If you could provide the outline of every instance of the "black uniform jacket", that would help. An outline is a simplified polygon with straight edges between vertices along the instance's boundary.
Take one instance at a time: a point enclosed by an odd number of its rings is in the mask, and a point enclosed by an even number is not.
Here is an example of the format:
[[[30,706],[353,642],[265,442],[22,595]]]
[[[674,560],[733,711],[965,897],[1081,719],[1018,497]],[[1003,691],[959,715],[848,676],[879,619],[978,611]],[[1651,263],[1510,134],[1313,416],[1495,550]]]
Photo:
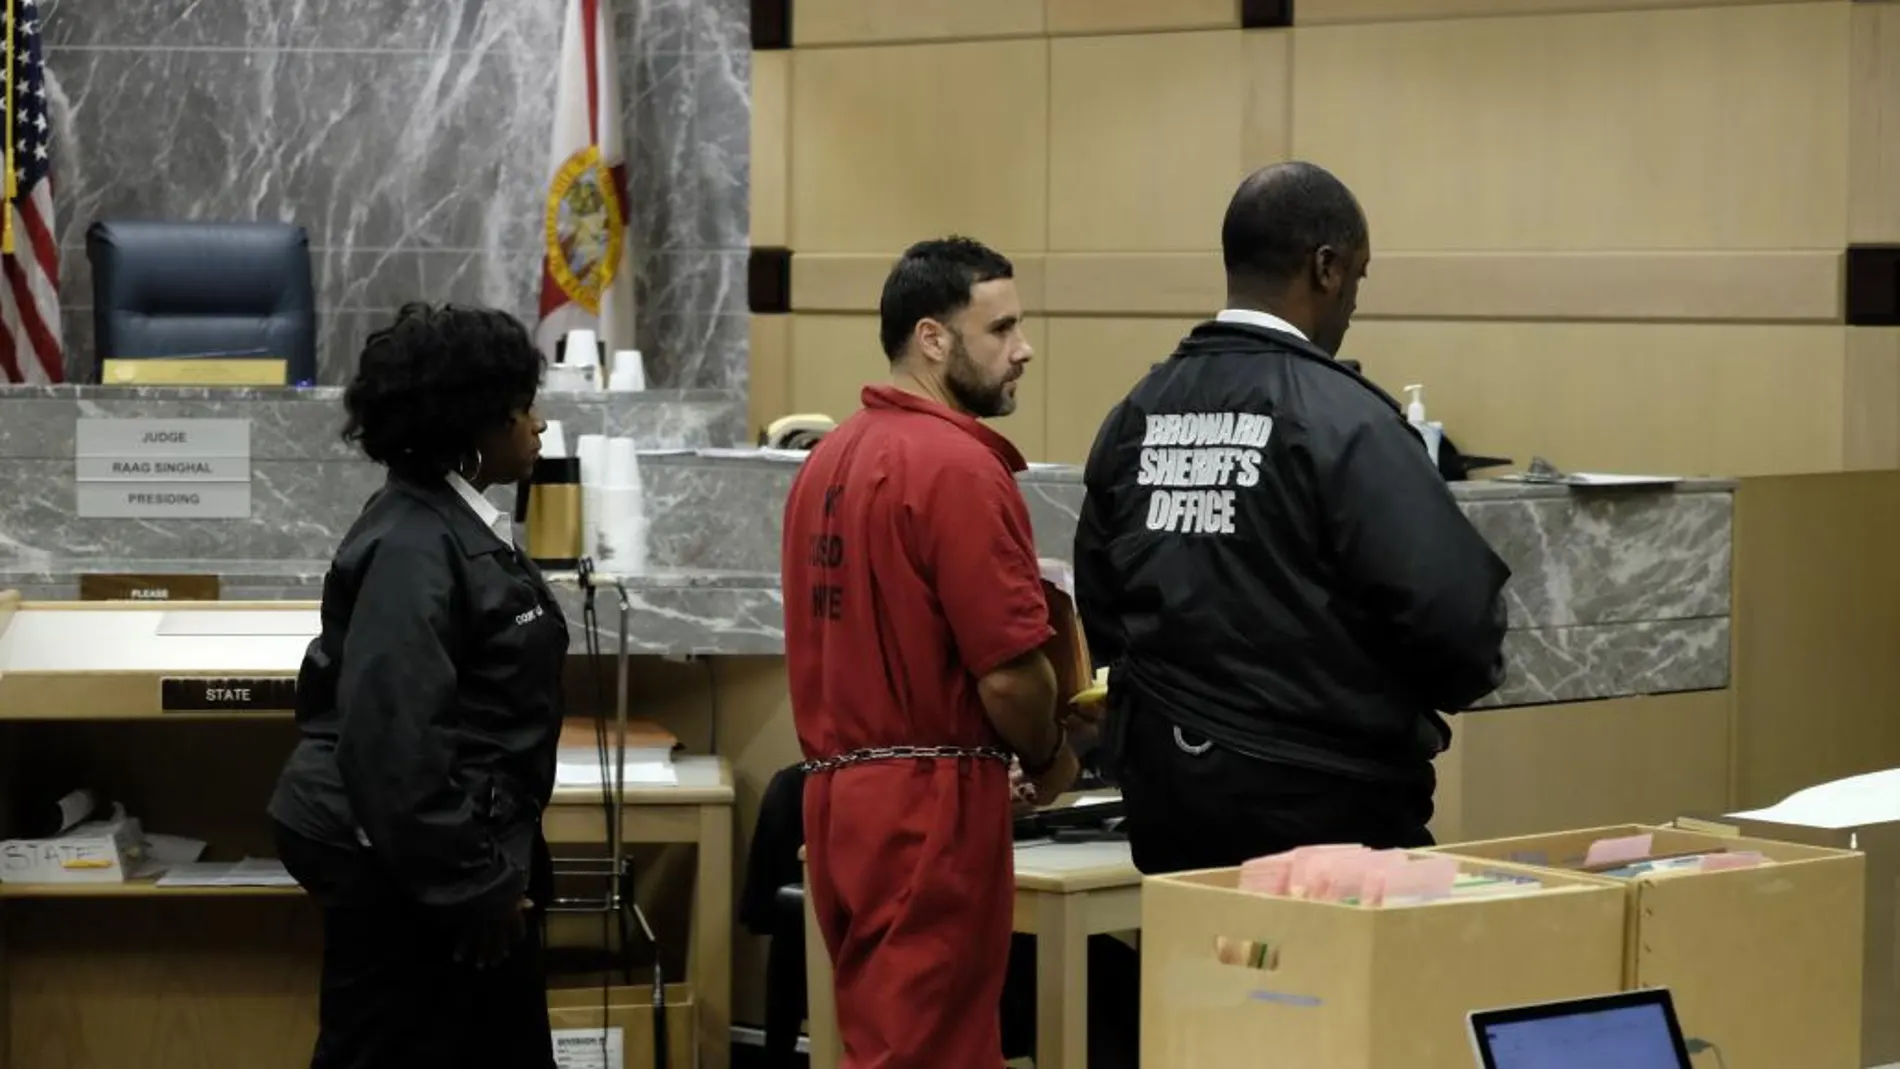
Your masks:
[[[449,485],[390,477],[345,536],[324,583],[321,635],[311,643],[299,673],[296,717],[303,737],[285,766],[269,808],[273,818],[294,832],[327,845],[368,849],[409,900],[432,907],[503,908],[527,892],[538,846],[540,813],[551,797],[562,714],[561,673],[570,640],[562,613],[536,567],[482,522]]]
[[[1155,711],[1193,733],[1248,755],[1361,778],[1411,779],[1429,776],[1428,761],[1450,741],[1440,711],[1455,711],[1490,693],[1502,680],[1506,613],[1501,594],[1510,571],[1468,521],[1396,403],[1375,386],[1296,335],[1249,325],[1212,322],[1199,326],[1108,415],[1091,450],[1075,548],[1077,599],[1096,664],[1110,663],[1112,708]]]

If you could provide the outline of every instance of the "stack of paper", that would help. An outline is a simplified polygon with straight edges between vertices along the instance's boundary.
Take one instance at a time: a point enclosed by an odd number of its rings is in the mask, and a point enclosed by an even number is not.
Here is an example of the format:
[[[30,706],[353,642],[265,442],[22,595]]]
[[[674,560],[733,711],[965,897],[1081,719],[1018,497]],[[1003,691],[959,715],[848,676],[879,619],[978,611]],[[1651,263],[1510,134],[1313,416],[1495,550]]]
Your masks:
[[[288,873],[281,861],[274,859],[247,858],[238,862],[196,862],[174,865],[157,882],[158,887],[295,887],[297,883]]]
[[[1376,850],[1357,844],[1331,844],[1306,847],[1251,860],[1241,866],[1238,889],[1266,895],[1371,907],[1412,905],[1452,897],[1480,897],[1538,889],[1538,882],[1528,877],[1499,874],[1463,874],[1456,858],[1414,854],[1401,850]]]
[[[615,782],[613,760],[616,747],[616,724],[582,717],[570,717],[564,722],[557,753],[556,788],[603,788]],[[622,771],[626,786],[674,786],[679,782],[673,765],[673,754],[679,745],[677,737],[651,721],[635,720],[627,723]]]
[[[135,879],[147,879],[160,876],[178,866],[196,862],[202,854],[207,844],[202,841],[185,837],[148,832],[145,836],[143,857],[130,876]]]

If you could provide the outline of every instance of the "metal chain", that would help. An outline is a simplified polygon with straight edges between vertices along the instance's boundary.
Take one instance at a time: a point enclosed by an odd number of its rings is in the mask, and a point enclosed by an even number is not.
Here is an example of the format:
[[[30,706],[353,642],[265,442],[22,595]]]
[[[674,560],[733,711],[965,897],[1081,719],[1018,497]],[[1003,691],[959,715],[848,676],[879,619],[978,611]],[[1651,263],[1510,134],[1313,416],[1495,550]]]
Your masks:
[[[1012,758],[1006,751],[991,747],[929,746],[907,746],[861,748],[835,757],[803,762],[801,768],[808,773],[824,772],[867,762],[891,760],[976,758],[998,761],[1007,765]]]

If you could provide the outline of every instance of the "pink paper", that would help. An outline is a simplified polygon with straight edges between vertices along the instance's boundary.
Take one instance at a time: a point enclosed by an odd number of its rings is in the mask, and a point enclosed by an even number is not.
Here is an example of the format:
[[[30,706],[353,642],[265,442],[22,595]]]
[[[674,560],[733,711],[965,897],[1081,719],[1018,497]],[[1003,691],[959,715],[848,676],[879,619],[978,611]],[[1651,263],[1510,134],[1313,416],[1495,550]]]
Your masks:
[[[1364,873],[1358,898],[1362,906],[1375,907],[1383,905],[1389,874],[1410,862],[1409,854],[1401,850],[1383,850],[1374,852]]]
[[[1241,866],[1239,888],[1244,891],[1279,896],[1287,895],[1290,870],[1290,857],[1284,853],[1247,861]]]
[[[1300,847],[1290,852],[1291,862],[1288,893],[1295,897],[1306,897],[1313,867],[1318,860],[1339,853],[1368,853],[1369,848],[1356,844],[1327,844],[1318,846]]]
[[[1317,856],[1309,863],[1303,897],[1316,901],[1337,902],[1345,896],[1344,886],[1353,881],[1350,875],[1356,861],[1364,855],[1356,853],[1336,852]]]
[[[1585,867],[1621,864],[1641,860],[1650,856],[1653,848],[1653,833],[1599,840],[1591,844],[1585,859]]]
[[[1385,872],[1408,863],[1408,856],[1402,851],[1394,850],[1368,851],[1358,853],[1338,853],[1329,855],[1320,863],[1329,882],[1325,895],[1313,895],[1326,901],[1364,900],[1367,882],[1375,873]]]
[[[1704,855],[1700,860],[1699,872],[1708,872],[1752,868],[1764,864],[1766,860],[1761,853],[1752,851],[1721,853]]]
[[[1411,858],[1405,865],[1387,871],[1382,903],[1387,906],[1415,904],[1448,897],[1459,873],[1457,859],[1448,857]]]

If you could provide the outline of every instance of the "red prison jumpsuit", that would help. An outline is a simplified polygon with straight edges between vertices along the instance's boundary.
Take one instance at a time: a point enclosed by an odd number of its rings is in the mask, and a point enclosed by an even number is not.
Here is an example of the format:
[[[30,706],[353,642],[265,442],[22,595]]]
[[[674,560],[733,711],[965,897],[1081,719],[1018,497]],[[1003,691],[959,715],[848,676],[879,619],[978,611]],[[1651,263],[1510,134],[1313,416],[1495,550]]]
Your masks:
[[[893,386],[865,388],[862,410],[823,439],[803,465],[787,500],[782,549],[788,675],[796,728],[807,761],[823,761],[873,747],[916,746],[1001,749],[978,696],[978,677],[1038,647],[1052,636],[1027,509],[1013,475],[1025,466],[1014,446],[976,420]],[[995,1069],[1002,1064],[999,1010],[1012,929],[1013,859],[1008,767],[992,756],[871,759],[808,774],[804,800],[809,894],[832,961],[845,1069]]]

